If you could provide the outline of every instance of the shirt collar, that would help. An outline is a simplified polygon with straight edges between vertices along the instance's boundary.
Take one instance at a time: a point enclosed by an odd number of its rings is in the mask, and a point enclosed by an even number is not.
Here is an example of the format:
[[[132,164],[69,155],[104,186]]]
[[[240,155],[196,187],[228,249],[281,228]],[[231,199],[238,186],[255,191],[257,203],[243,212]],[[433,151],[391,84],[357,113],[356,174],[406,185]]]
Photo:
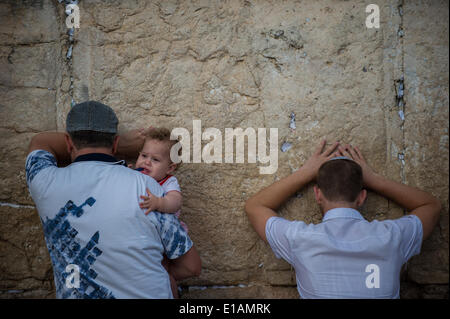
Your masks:
[[[118,164],[125,165],[125,161],[121,160],[120,161],[118,160],[114,157],[110,155],[103,153],[88,153],[90,154],[86,154],[78,156],[73,162],[92,161],[97,161],[113,163]]]
[[[324,216],[323,221],[339,218],[351,218],[355,219],[364,220],[364,219],[360,213],[356,210],[351,208],[335,208],[327,211]]]

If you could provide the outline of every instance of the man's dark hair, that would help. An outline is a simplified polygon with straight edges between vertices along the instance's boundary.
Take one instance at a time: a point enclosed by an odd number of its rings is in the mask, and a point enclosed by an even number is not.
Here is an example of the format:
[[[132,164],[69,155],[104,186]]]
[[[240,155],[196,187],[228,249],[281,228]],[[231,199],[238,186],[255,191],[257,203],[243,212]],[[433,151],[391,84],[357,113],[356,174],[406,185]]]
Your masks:
[[[319,169],[317,180],[317,184],[327,200],[336,202],[341,201],[350,202],[354,202],[360,192],[363,188],[363,176],[361,167],[354,161],[343,159],[338,159],[325,162]]]
[[[107,133],[92,131],[78,131],[74,132],[70,132],[69,134],[76,148],[80,149],[88,147],[98,147],[113,148],[114,138],[116,134],[112,133]]]

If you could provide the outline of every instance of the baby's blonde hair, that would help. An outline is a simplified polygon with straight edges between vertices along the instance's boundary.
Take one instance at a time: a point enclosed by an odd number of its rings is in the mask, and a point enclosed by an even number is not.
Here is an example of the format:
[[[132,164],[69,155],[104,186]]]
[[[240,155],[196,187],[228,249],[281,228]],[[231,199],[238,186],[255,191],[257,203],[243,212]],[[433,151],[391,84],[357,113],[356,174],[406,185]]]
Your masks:
[[[159,127],[155,128],[152,128],[146,133],[145,138],[145,142],[149,141],[150,140],[156,140],[168,143],[169,147],[169,150],[177,143],[179,142],[178,139],[172,140],[170,139],[171,135],[171,131],[168,129],[164,127]],[[178,152],[178,155],[181,155],[181,146]],[[176,166],[178,166],[182,163],[180,163]]]

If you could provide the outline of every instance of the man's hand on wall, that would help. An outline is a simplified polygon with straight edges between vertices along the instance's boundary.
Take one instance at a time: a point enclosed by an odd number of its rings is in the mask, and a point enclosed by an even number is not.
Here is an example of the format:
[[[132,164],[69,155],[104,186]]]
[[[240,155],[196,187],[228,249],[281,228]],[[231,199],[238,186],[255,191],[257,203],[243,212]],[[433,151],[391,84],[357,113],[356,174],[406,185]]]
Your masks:
[[[121,158],[129,158],[135,160],[137,157],[139,152],[142,148],[144,143],[146,134],[154,128],[151,126],[147,128],[142,128],[134,129],[124,133],[120,134],[120,137],[117,151],[115,155]]]

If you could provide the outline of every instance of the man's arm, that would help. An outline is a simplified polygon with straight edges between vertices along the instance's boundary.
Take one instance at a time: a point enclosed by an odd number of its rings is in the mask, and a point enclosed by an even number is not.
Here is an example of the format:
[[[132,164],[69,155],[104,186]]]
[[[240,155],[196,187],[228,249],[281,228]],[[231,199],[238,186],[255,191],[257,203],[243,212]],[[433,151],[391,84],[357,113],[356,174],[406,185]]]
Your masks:
[[[152,127],[148,127],[150,128],[144,129],[145,128],[134,129],[127,132],[121,134],[120,137],[117,150],[115,154],[118,158],[124,158],[129,159],[134,161],[138,156],[144,144],[145,140],[145,136]]]
[[[67,149],[65,138],[65,133],[57,132],[42,132],[34,136],[30,142],[28,150],[28,154],[35,150],[44,150],[49,152],[53,154],[56,159],[58,166],[65,166],[70,164],[71,160],[70,155]]]
[[[415,215],[421,220],[423,228],[423,241],[429,236],[439,219],[441,204],[439,200],[430,194],[421,190],[387,179],[373,171],[373,170],[367,163],[362,155],[361,151],[357,147],[353,148],[350,144],[339,148],[340,154],[350,157],[361,166],[363,173],[363,177],[365,186],[383,196],[394,201],[408,210],[411,214]]]
[[[266,224],[269,218],[277,215],[275,210],[296,192],[313,180],[314,180],[321,165],[328,160],[335,156],[333,152],[338,145],[337,141],[324,151],[326,142],[324,139],[320,144],[313,155],[299,170],[262,190],[248,199],[245,205],[245,210],[250,221],[255,230],[264,241],[267,241],[265,232]]]
[[[64,132],[41,132],[34,136],[29,144],[28,153],[30,153],[35,150],[44,150],[52,153],[55,157],[59,166],[65,166],[71,163],[71,158],[67,146],[66,139],[68,134]],[[151,128],[145,129],[135,129],[122,134],[120,136],[117,150],[115,155],[130,158],[136,159],[138,153],[142,147],[145,139],[145,135]]]
[[[200,257],[190,238],[181,225],[177,217],[173,214],[167,214],[154,211],[149,216],[154,216],[157,220],[156,226],[164,248],[164,253],[170,260],[169,267],[176,279],[183,279],[194,276],[199,276],[201,269],[201,262]],[[148,178],[150,180],[160,188],[160,185],[155,180]],[[156,191],[154,188],[150,188],[150,190]],[[152,193],[159,195],[157,191]]]
[[[199,276],[201,272],[201,259],[196,249],[193,245],[192,247],[187,253],[183,255],[178,258],[172,260],[169,264],[169,272],[173,275],[176,280],[182,280],[191,277],[195,276]]]

